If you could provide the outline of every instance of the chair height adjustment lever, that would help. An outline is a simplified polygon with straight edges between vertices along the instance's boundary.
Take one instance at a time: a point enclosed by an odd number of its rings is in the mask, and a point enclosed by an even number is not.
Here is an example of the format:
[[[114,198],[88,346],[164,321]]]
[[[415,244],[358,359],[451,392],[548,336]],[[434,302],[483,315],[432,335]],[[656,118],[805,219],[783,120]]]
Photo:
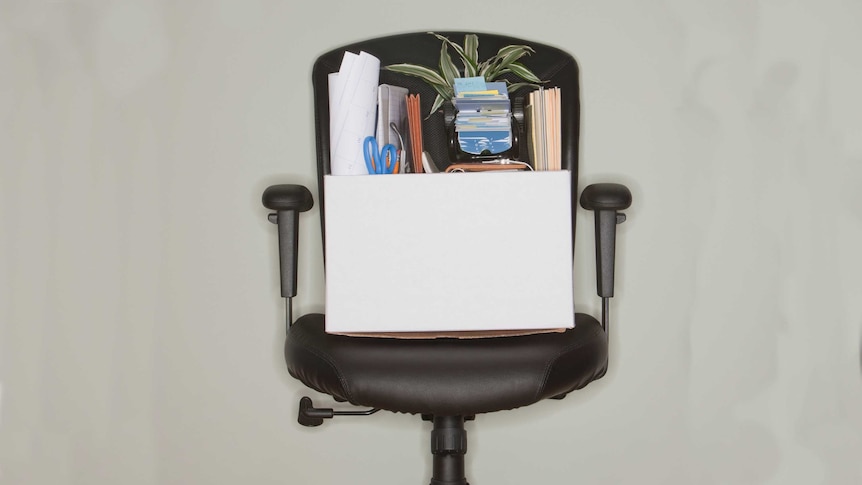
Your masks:
[[[321,425],[324,419],[329,419],[338,416],[367,416],[378,412],[379,408],[357,411],[336,411],[331,408],[315,408],[312,401],[308,396],[301,397],[298,415],[298,423],[307,427],[312,427]]]

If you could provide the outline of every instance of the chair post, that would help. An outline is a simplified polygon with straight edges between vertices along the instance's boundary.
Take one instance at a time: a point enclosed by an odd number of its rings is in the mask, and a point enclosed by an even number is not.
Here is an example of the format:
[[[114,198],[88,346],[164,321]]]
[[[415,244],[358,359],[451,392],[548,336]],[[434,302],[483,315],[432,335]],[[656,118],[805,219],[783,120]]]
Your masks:
[[[467,449],[467,439],[463,416],[434,416],[431,437],[431,449],[433,456],[433,469],[430,485],[469,485],[465,477],[465,456]]]

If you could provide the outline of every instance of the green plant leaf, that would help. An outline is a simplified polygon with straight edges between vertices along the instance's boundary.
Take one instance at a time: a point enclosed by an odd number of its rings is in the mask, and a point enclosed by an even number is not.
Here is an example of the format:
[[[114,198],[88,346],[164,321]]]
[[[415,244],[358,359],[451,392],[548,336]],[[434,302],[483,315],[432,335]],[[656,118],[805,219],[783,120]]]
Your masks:
[[[450,87],[432,85],[437,94],[431,109],[426,118],[430,117],[442,104],[446,100],[451,100],[454,96],[454,88]]]
[[[466,55],[462,47],[456,43],[452,42],[451,40],[446,37],[436,33],[432,32],[428,32],[429,34],[434,35],[437,39],[450,46],[455,50],[462,59],[467,59]]]
[[[438,73],[426,67],[412,64],[394,64],[383,67],[387,70],[419,78],[431,85],[447,86],[446,80]]]
[[[438,94],[435,99],[433,104],[428,114],[425,119],[427,119],[431,117],[442,105],[446,99],[442,95]]]
[[[464,60],[465,68],[465,77],[473,77],[477,75],[478,63],[478,36],[475,34],[466,34],[464,41],[464,49],[465,56]]]
[[[509,45],[501,48],[495,56],[488,60],[488,68],[484,74],[487,80],[491,81],[495,79],[506,69],[513,63],[524,56],[535,51],[527,45]]]
[[[532,48],[526,45],[508,45],[503,47],[498,50],[497,56],[503,58],[513,53],[520,53],[522,52],[527,53],[531,53],[536,52]],[[517,57],[519,57],[524,54],[522,54]]]
[[[437,93],[437,94],[446,98],[450,99],[454,97],[454,88],[450,86],[431,85]]]
[[[448,46],[446,43],[442,43],[440,55],[439,66],[440,72],[446,81],[447,85],[452,86],[454,82],[454,78],[460,77],[459,73],[448,52]]]
[[[514,83],[508,84],[507,89],[510,94],[524,87],[534,87],[539,89],[540,85],[534,83],[522,82]]]
[[[546,82],[539,79],[532,71],[522,64],[517,62],[512,62],[508,67],[501,72],[502,75],[505,72],[511,72],[528,82],[533,83],[542,83]]]
[[[461,59],[465,67],[465,76],[470,77],[476,73],[476,61],[470,58],[470,57],[461,46],[453,42],[446,37],[429,31],[429,34],[433,35],[440,40],[454,49]]]
[[[495,58],[491,58],[478,64],[478,68],[477,75],[485,77],[486,81],[490,81],[494,80],[487,76],[489,70],[493,66],[493,62]]]

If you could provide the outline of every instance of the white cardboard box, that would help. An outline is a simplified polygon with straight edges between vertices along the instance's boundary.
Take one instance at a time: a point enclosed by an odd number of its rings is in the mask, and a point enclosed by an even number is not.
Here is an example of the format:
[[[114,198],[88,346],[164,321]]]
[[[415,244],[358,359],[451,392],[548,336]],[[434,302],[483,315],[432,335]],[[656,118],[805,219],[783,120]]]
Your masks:
[[[574,321],[570,172],[535,172],[457,173],[350,176],[325,176],[326,292],[326,331],[331,333],[450,332],[492,332],[504,330],[532,331],[572,328]]]

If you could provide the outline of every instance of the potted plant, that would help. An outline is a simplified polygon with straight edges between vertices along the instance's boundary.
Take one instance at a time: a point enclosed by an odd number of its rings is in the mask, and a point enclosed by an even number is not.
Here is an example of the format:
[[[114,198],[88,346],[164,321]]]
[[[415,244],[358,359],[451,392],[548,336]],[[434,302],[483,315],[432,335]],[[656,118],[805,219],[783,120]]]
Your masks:
[[[518,60],[534,52],[532,48],[526,45],[508,45],[500,48],[495,55],[483,61],[478,61],[478,37],[475,33],[465,35],[463,46],[452,41],[446,37],[429,31],[442,42],[437,70],[424,66],[412,64],[394,64],[383,67],[387,70],[420,78],[434,89],[437,94],[428,117],[454,96],[454,78],[483,76],[486,82],[499,81],[501,77],[510,73],[524,81],[522,82],[511,82],[504,77],[509,93],[526,86],[538,86],[542,81],[529,69]],[[449,46],[458,54],[464,69],[459,70],[449,53]]]

